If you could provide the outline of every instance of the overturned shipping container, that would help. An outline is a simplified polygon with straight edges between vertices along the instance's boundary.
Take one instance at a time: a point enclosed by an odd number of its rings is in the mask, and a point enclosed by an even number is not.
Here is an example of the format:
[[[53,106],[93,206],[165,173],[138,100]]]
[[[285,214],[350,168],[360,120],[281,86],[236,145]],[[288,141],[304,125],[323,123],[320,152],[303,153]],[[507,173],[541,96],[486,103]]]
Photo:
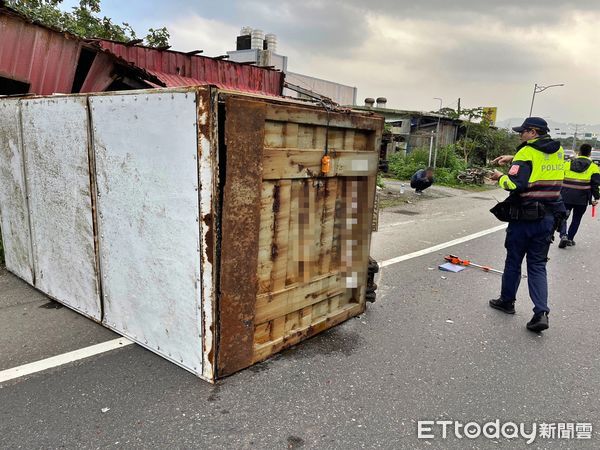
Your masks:
[[[364,311],[375,184],[382,119],[358,112],[336,111],[296,101],[198,87],[190,88],[44,97],[0,99],[0,215],[8,269],[49,296],[211,382],[260,361],[285,348]],[[329,168],[323,172],[322,156],[330,156]]]

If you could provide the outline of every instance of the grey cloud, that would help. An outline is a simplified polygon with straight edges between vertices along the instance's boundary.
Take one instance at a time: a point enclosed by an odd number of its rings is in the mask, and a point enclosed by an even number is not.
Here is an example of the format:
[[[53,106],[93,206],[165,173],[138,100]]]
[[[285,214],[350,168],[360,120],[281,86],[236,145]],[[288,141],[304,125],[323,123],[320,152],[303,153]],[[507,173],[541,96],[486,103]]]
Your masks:
[[[244,2],[242,14],[246,17],[246,21],[257,22],[247,24],[281,35],[285,40],[301,50],[312,49],[320,53],[335,54],[342,57],[350,56],[353,48],[361,44],[368,37],[369,31],[362,11],[351,6],[334,2],[318,2],[314,1],[302,2],[269,2],[257,1],[259,2]]]
[[[554,92],[547,100],[557,112],[549,111],[556,116],[582,116],[588,114],[596,116],[591,107],[582,107],[573,99],[589,100],[589,92],[600,87],[593,74],[598,70],[597,58],[581,56],[581,46],[590,53],[599,39],[590,24],[600,18],[600,2],[596,0],[565,1],[559,0],[478,0],[418,0],[404,1],[382,0],[320,0],[262,0],[210,2],[206,0],[178,0],[176,5],[164,1],[153,13],[174,19],[194,14],[237,27],[248,25],[278,34],[282,52],[292,56],[289,69],[358,86],[361,96],[395,92],[400,103],[407,101],[416,107],[433,96],[430,91],[434,88],[437,96],[472,95],[474,104],[483,101],[495,101],[503,110],[524,109],[523,100],[499,94],[505,90],[529,92],[532,82],[565,82],[568,86],[562,91]],[[232,39],[223,43],[222,52],[231,48]],[[370,29],[371,23],[387,27],[382,30]],[[589,36],[582,34],[582,25],[589,27]],[[132,0],[131,11],[134,3],[139,7],[143,3]]]
[[[398,26],[407,21],[423,21],[431,28],[431,33],[435,33],[434,24],[438,23],[453,27],[458,30],[493,23],[505,28],[508,33],[526,32],[530,30],[548,31],[548,27],[557,26],[573,11],[583,11],[587,14],[596,11],[600,12],[600,2],[589,0],[570,2],[558,0],[530,0],[526,3],[516,0],[498,2],[463,0],[436,0],[410,1],[374,0],[367,2],[360,0],[332,1],[255,0],[234,3],[235,7],[226,10],[222,9],[220,14],[227,17],[227,22],[257,27],[278,34],[283,45],[287,43],[299,51],[316,51],[323,55],[342,57],[357,56],[354,50],[361,46],[375,30],[369,29],[367,19],[369,15],[383,16],[398,21]]]
[[[361,10],[387,14],[396,17],[418,19],[432,18],[441,19],[458,19],[462,16],[467,19],[479,16],[488,16],[502,21],[536,23],[552,22],[557,20],[565,14],[576,10],[584,12],[600,11],[600,2],[593,0],[568,1],[560,0],[529,0],[525,3],[521,0],[484,1],[464,0],[432,0],[412,1],[372,0],[367,3],[361,0],[346,0],[344,4],[353,6]],[[460,25],[459,19],[456,25]]]
[[[506,42],[499,42],[495,40],[482,39],[475,42],[466,42],[455,50],[436,56],[442,60],[443,67],[437,67],[448,72],[442,76],[460,77],[463,81],[529,81],[535,74],[547,72],[560,67],[559,63],[549,58],[538,49],[534,49],[526,45],[520,46],[516,43]]]

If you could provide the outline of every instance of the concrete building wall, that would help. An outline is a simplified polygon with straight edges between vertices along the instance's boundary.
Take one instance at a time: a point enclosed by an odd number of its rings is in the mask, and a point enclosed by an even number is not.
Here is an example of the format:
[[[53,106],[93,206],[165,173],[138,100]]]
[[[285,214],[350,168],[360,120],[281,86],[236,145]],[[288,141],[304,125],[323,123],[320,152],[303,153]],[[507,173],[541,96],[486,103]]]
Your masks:
[[[309,76],[291,72],[286,72],[286,81],[290,83],[324,96],[331,98],[335,102],[341,105],[355,105],[357,96],[357,88]],[[298,93],[289,89],[284,89],[283,94],[294,97],[302,97]]]

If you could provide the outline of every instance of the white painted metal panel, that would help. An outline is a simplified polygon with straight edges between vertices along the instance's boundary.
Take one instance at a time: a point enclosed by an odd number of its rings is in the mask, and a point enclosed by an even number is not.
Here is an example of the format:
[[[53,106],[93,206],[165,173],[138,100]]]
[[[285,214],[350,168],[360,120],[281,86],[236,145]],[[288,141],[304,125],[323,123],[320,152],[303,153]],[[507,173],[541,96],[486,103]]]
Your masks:
[[[214,267],[212,253],[214,249],[215,211],[213,207],[215,203],[212,195],[217,195],[214,188],[218,174],[217,129],[216,130],[217,114],[216,96],[212,98],[209,90],[199,92],[197,99],[198,106],[197,111],[199,132],[198,137],[198,144],[200,160],[199,169],[200,191],[200,215],[203,231],[201,235],[202,263],[202,303],[203,345],[203,377],[210,380],[214,379],[215,373],[213,362],[215,351],[215,333],[213,333],[213,325],[215,321],[215,297],[213,273]]]
[[[104,324],[196,374],[202,376],[202,355],[199,214],[196,108],[195,91],[111,94],[89,97],[91,105],[98,194],[98,214],[100,263],[103,289]]]
[[[89,136],[86,97],[56,97],[52,98],[22,100],[22,122],[26,180],[29,199],[36,287],[53,298],[89,317],[99,320],[101,314],[95,253],[89,166]]]
[[[0,103],[0,225],[2,232],[6,268],[27,282],[33,284],[33,268],[31,250],[31,240],[29,224],[29,215],[26,196],[23,161],[20,121],[20,102],[16,99],[2,99]]]

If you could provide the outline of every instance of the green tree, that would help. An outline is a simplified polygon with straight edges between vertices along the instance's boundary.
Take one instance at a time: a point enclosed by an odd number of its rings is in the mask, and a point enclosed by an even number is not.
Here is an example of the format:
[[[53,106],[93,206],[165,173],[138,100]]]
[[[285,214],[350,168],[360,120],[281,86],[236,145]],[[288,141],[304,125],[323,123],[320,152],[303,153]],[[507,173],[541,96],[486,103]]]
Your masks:
[[[116,24],[108,17],[98,15],[101,11],[100,0],[80,0],[78,6],[72,8],[71,12],[62,11],[59,7],[63,0],[7,0],[7,5],[20,12],[36,22],[74,34],[82,38],[99,38],[127,42],[138,39],[136,33],[128,23]],[[156,29],[150,28],[145,38],[145,44],[154,47],[168,47],[170,35],[166,27]]]
[[[485,165],[492,159],[503,154],[513,154],[519,142],[518,136],[513,133],[493,127],[483,114],[483,108],[477,107],[478,108],[465,109],[461,110],[460,114],[452,108],[443,108],[442,113],[448,117],[455,119],[462,119],[462,126],[464,130],[464,135],[456,142],[455,147],[456,151],[463,159],[465,163],[470,164]]]

